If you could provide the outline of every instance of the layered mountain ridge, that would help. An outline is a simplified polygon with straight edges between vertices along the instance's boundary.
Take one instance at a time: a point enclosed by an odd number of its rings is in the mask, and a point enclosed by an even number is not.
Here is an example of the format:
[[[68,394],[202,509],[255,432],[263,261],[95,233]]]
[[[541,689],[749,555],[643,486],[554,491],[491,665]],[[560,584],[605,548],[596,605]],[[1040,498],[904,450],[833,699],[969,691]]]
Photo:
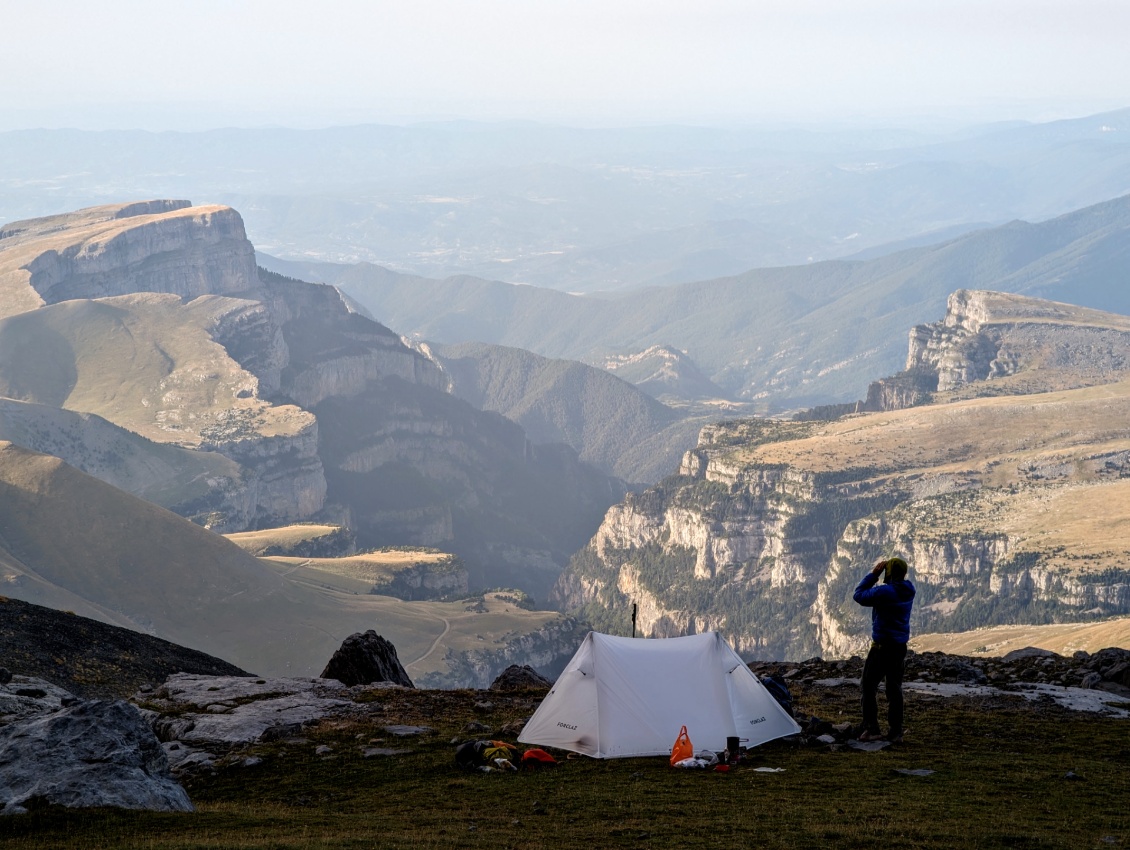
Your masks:
[[[239,213],[224,206],[193,207],[187,201],[149,201],[106,206],[6,225],[0,243],[0,288],[7,314],[0,322],[0,397],[61,412],[0,434],[38,451],[82,443],[93,414],[154,444],[138,451],[172,462],[174,455],[155,446],[183,448],[214,458],[203,472],[195,456],[175,456],[184,469],[156,471],[150,465],[100,461],[77,449],[67,455],[85,469],[133,492],[159,496],[161,504],[213,529],[228,532],[326,517],[348,524],[361,545],[442,545],[464,558],[477,586],[518,584],[542,595],[624,485],[583,464],[564,446],[533,446],[520,427],[449,396],[447,379],[433,361],[403,343],[394,332],[360,314],[336,288],[258,271]]]
[[[952,295],[944,321],[913,330],[908,370],[921,388],[912,405],[821,421],[744,420],[707,426],[675,476],[611,509],[598,533],[564,573],[553,592],[558,605],[612,628],[621,628],[633,602],[639,606],[638,623],[644,634],[657,636],[719,629],[748,655],[767,658],[857,653],[866,641],[866,621],[849,593],[868,566],[881,556],[898,553],[909,557],[919,589],[916,630],[955,631],[999,623],[1081,621],[1130,611],[1130,553],[1121,534],[1130,518],[1130,431],[1130,375],[1126,368],[1128,318],[1008,294],[961,291]]]

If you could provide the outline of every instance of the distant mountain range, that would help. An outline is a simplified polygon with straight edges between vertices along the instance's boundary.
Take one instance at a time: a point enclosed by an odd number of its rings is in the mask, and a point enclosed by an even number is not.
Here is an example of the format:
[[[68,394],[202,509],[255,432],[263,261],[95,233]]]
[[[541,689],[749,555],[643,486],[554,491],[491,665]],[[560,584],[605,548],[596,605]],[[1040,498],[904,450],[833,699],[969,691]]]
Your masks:
[[[544,356],[604,364],[610,357],[631,357],[658,345],[680,350],[707,378],[731,396],[772,412],[860,398],[874,376],[896,372],[904,362],[906,330],[943,310],[949,293],[961,287],[986,288],[1060,300],[1115,312],[1130,312],[1130,294],[1118,281],[1130,254],[1130,195],[1035,224],[1020,221],[867,260],[826,262],[751,271],[737,276],[600,297],[582,296],[467,277],[436,280],[400,274],[374,265],[301,267],[308,274],[335,284],[387,324],[408,335],[438,343],[486,342],[530,350]]]
[[[933,234],[934,241],[969,226],[1044,219],[1130,192],[1130,109],[1043,124],[1009,123],[925,133],[890,127],[828,129],[657,127],[583,129],[523,123],[478,124],[465,122],[295,130],[282,128],[226,129],[198,133],[96,132],[40,130],[0,133],[0,159],[8,165],[0,181],[0,223],[134,197],[195,197],[240,208],[254,242],[264,252],[293,259],[372,262],[406,273],[435,277],[466,274],[575,292],[612,291],[709,279],[757,268],[842,258],[880,246]]]

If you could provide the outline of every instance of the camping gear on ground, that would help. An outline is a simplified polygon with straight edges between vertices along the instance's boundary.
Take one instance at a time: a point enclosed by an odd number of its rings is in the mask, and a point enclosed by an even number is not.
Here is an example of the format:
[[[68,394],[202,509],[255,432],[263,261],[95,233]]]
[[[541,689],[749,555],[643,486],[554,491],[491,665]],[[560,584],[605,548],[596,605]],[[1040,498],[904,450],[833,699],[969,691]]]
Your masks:
[[[776,674],[771,674],[760,677],[760,681],[765,687],[767,691],[771,694],[790,716],[793,714],[793,702],[791,694],[784,678]]]
[[[678,762],[695,756],[693,746],[688,734],[687,727],[683,725],[671,749],[670,762],[673,765]]]
[[[488,740],[475,740],[465,742],[457,747],[455,754],[456,765],[465,769],[474,770],[486,767],[506,769],[515,769],[512,764],[518,757],[518,749],[504,742]],[[498,759],[509,764],[503,765],[497,764]]]
[[[518,737],[520,743],[559,748],[598,758],[668,755],[671,751],[671,733],[684,725],[694,731],[699,744],[717,752],[724,749],[728,736],[745,738],[749,747],[800,732],[799,726],[775,700],[737,654],[717,632],[665,639],[633,639],[590,632]]]
[[[521,765],[523,769],[533,770],[550,767],[556,767],[558,763],[549,753],[539,748],[532,748],[525,751],[521,757]]]

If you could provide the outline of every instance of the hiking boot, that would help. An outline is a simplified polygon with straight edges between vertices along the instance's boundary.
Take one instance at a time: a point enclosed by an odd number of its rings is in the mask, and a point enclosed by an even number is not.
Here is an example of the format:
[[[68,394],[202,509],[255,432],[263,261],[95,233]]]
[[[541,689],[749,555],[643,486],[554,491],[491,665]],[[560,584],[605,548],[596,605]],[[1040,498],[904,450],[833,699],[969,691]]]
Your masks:
[[[889,732],[886,739],[893,744],[902,744],[904,741],[904,736],[909,730],[905,729],[896,733],[893,730]]]
[[[886,741],[887,737],[878,732],[865,731],[858,735],[857,740],[864,743],[871,742]]]

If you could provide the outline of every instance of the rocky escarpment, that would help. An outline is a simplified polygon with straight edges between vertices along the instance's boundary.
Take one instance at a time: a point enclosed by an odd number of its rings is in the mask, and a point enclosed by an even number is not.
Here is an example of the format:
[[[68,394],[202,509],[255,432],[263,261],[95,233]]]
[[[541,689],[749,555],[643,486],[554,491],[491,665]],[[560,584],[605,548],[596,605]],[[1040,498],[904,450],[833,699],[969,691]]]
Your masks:
[[[611,509],[589,546],[575,558],[555,587],[552,600],[565,610],[581,612],[609,631],[626,631],[627,618],[635,604],[637,633],[654,638],[721,630],[740,652],[751,657],[798,657],[819,651],[818,639],[809,622],[836,533],[852,517],[864,516],[896,499],[892,491],[839,483],[832,477],[783,468],[749,468],[711,455],[707,447],[731,431],[726,425],[705,428],[699,449],[686,455],[678,476]]]
[[[678,474],[610,509],[599,531],[571,563],[553,590],[555,604],[610,631],[627,632],[634,604],[638,634],[661,637],[717,629],[748,657],[796,658],[819,652],[842,656],[861,651],[870,621],[850,597],[856,583],[875,560],[897,552],[909,559],[919,591],[914,625],[917,631],[960,631],[983,625],[1088,621],[1130,612],[1130,553],[1117,529],[1130,510],[1127,485],[1124,362],[1130,363],[1130,320],[1010,295],[998,300],[990,293],[957,293],[936,340],[952,341],[912,350],[913,367],[924,373],[941,365],[970,383],[946,405],[918,405],[889,412],[788,422],[750,421],[725,423],[704,428],[698,448],[686,455]],[[1017,355],[988,378],[965,369],[993,338]]]
[[[207,493],[186,490],[161,502],[199,523],[224,532],[316,519],[348,522],[364,548],[403,544],[441,546],[465,558],[478,586],[521,585],[542,596],[571,552],[581,545],[625,485],[580,463],[576,453],[558,446],[533,446],[520,427],[450,396],[447,378],[431,359],[406,345],[394,332],[357,312],[336,289],[258,271],[238,213],[226,207],[191,207],[185,202],[157,202],[96,208],[9,226],[0,240],[0,300],[9,314],[0,337],[0,395],[92,413],[159,443],[221,456],[237,464],[236,471],[180,480],[208,482]],[[132,492],[152,491],[153,480],[127,482]]]
[[[895,410],[929,402],[934,393],[951,393],[963,389],[979,393],[1012,392],[1090,386],[1116,380],[1130,368],[1130,318],[1070,305],[1004,293],[961,289],[949,296],[943,321],[914,327],[910,332],[906,371],[872,383],[866,399],[857,406],[858,411]]]
[[[393,377],[414,385],[446,392],[447,380],[433,361],[407,345],[391,330],[353,311],[342,294],[334,287],[311,284],[261,270],[260,275],[281,326],[288,353],[288,360],[282,372],[278,389],[281,395],[310,411],[326,399],[354,397],[365,393],[371,382]]]
[[[232,209],[220,206],[192,207],[188,201],[155,201],[95,208],[68,216],[12,223],[0,235],[0,246],[13,257],[6,265],[5,284],[23,289],[21,301],[37,301],[41,306],[78,298],[96,298],[140,292],[161,292],[191,298],[207,294],[234,294],[244,292],[255,279],[254,250],[247,241],[241,217]]]

